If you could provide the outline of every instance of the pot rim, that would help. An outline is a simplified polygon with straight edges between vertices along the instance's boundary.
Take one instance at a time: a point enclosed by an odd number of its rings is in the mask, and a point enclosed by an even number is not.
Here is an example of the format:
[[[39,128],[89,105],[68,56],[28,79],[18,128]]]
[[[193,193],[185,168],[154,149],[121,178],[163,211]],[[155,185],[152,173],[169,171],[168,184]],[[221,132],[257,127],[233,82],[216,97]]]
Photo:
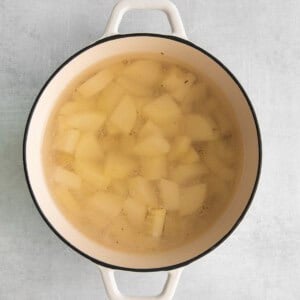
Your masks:
[[[30,110],[26,123],[23,140],[23,165],[26,181],[33,201],[42,218],[52,231],[66,244],[72,249],[86,258],[95,263],[108,268],[127,271],[140,272],[144,272],[167,271],[179,268],[185,266],[206,255],[216,248],[221,244],[230,236],[240,223],[246,214],[252,202],[257,189],[258,184],[261,172],[262,158],[262,144],[260,131],[256,114],[249,98],[247,94],[238,80],[224,64],[211,54],[200,47],[189,41],[176,36],[167,35],[152,33],[132,33],[130,34],[120,34],[102,38],[78,51],[61,64],[52,74],[48,79],[39,92]],[[41,209],[35,196],[29,178],[27,166],[26,151],[28,131],[35,108],[43,92],[51,81],[61,69],[76,57],[85,51],[97,45],[113,40],[125,38],[136,37],[136,36],[147,37],[154,37],[168,39],[181,43],[194,48],[209,57],[223,69],[233,80],[237,85],[243,94],[246,100],[254,121],[256,129],[258,146],[258,166],[255,180],[250,197],[249,198],[246,206],[240,216],[232,227],[226,234],[207,250],[183,262],[177,264],[156,268],[130,268],[109,264],[90,256],[79,249],[62,236],[53,226]]]

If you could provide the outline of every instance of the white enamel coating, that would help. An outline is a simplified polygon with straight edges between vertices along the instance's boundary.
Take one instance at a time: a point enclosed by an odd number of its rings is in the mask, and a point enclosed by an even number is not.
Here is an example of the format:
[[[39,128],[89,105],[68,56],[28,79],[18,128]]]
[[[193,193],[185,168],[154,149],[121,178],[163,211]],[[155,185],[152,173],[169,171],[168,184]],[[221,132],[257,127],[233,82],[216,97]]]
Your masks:
[[[119,34],[118,29],[124,14],[128,11],[137,9],[141,10],[160,10],[164,12],[167,16],[172,30],[172,34],[182,38],[187,39],[186,33],[179,13],[177,7],[171,1],[167,0],[122,0],[117,3],[113,9],[105,30],[103,37]]]
[[[237,222],[247,205],[255,184],[259,162],[258,136],[254,119],[243,93],[233,79],[223,68],[207,55],[191,46],[168,38],[153,36],[131,36],[129,37],[113,39],[93,46],[82,52],[71,60],[54,76],[40,96],[33,113],[28,129],[27,140],[25,148],[28,177],[34,196],[43,214],[55,230],[69,243],[86,255],[96,260],[122,268],[137,269],[153,269],[164,268],[182,263],[203,253],[212,247],[225,236]],[[228,208],[215,224],[205,233],[194,240],[178,248],[158,253],[146,254],[128,253],[109,249],[94,242],[79,232],[64,216],[56,205],[49,191],[43,170],[41,152],[46,124],[59,96],[68,84],[82,72],[100,61],[124,54],[132,54],[141,52],[156,53],[164,52],[168,56],[177,59],[199,71],[203,72],[219,86],[227,97],[235,113],[241,130],[244,153],[243,170],[237,190]],[[113,11],[104,36],[117,34],[121,19],[125,12],[131,9],[160,9],[167,13],[174,35],[186,38],[185,32],[180,17],[176,8],[170,1],[130,0],[124,0],[118,3]],[[114,270],[100,267],[107,292],[111,299],[144,299],[123,296],[118,289],[114,277]],[[171,299],[174,294],[182,269],[177,269],[168,273],[168,278],[162,293],[158,296],[145,299]]]
[[[174,270],[168,271],[168,275],[164,286],[161,293],[157,296],[141,297],[136,297],[123,295],[118,288],[117,285],[114,274],[115,270],[99,266],[104,284],[106,291],[108,295],[111,300],[144,300],[142,299],[151,300],[168,300],[172,299],[175,293],[177,285],[181,275],[183,268],[178,268]]]

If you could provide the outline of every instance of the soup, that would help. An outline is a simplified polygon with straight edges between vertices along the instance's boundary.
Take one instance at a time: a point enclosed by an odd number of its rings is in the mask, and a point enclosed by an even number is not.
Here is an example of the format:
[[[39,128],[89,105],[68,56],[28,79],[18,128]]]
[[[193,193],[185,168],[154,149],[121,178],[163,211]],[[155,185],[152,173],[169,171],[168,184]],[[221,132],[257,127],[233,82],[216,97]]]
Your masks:
[[[201,234],[218,219],[232,198],[242,165],[242,149],[239,132],[233,113],[226,99],[219,90],[205,75],[196,73],[192,68],[161,54],[144,54],[130,55],[116,58],[94,66],[74,80],[62,94],[47,126],[43,154],[46,178],[51,192],[59,208],[74,227],[93,240],[105,246],[123,251],[161,251],[179,246]]]

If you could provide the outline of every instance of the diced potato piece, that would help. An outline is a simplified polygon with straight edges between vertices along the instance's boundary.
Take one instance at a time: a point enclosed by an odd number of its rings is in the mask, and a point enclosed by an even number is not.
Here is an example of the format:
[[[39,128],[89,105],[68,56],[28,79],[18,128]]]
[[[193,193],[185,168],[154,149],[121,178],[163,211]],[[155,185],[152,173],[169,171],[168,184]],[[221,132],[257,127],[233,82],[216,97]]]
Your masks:
[[[178,165],[173,169],[170,172],[170,178],[174,181],[179,184],[184,184],[201,176],[207,173],[207,169],[204,164],[198,163],[195,163],[191,164],[184,164]]]
[[[163,87],[179,102],[183,101],[185,96],[188,92],[195,81],[196,79],[195,75],[189,72],[185,72],[181,70],[177,67],[171,67],[165,79],[162,83]]]
[[[114,194],[100,191],[95,194],[89,199],[87,200],[88,204],[87,204],[90,208],[100,212],[111,218],[113,218],[119,215],[122,209],[123,204],[123,200],[122,197],[120,197]]]
[[[207,166],[212,172],[226,181],[230,181],[234,179],[235,174],[233,169],[227,166],[226,165],[223,161],[216,156],[214,149],[208,148],[205,153],[204,157],[204,161]]]
[[[149,86],[151,87],[158,83],[161,79],[163,75],[162,70],[161,64],[157,62],[150,60],[137,60],[132,63],[127,67],[124,69],[123,74],[134,81],[139,83],[143,85],[144,86]]]
[[[134,96],[136,97],[132,97],[133,101],[134,101],[137,112],[137,114],[141,114],[142,112],[143,107],[147,104],[152,101],[152,97],[146,97]]]
[[[181,197],[180,206],[180,215],[184,216],[189,215],[194,213],[202,206],[206,196],[207,189],[206,184],[202,183],[198,184],[184,188],[181,189],[180,193]]]
[[[120,76],[117,80],[116,82],[129,92],[131,94],[135,96],[139,96],[144,97],[152,96],[153,92],[153,89],[150,87],[145,86],[140,84],[125,76]]]
[[[80,213],[81,209],[80,203],[75,199],[71,193],[67,188],[60,185],[57,185],[54,190],[54,193],[55,195],[63,206],[67,211],[68,212],[72,214],[76,214]]]
[[[157,135],[158,136],[150,136],[143,139],[139,142],[137,144],[134,148],[133,150],[135,154],[143,156],[157,156],[162,155],[168,153],[170,149],[170,145],[166,139],[162,137]]]
[[[120,134],[120,132],[121,132],[119,128],[109,120],[106,124],[106,131],[108,135],[115,135],[113,136]]]
[[[146,179],[153,180],[162,178],[166,178],[167,174],[167,164],[166,157],[164,156],[155,156],[151,157],[143,157],[141,160],[141,173]]]
[[[108,86],[104,88],[100,94],[97,99],[97,108],[104,112],[109,116],[118,104],[124,95],[125,94],[125,90],[119,85],[113,82],[111,82]]]
[[[125,153],[130,155],[133,154],[133,147],[134,147],[136,143],[136,139],[135,136],[131,135],[122,135],[120,138],[120,148],[121,152]]]
[[[219,132],[216,125],[213,121],[202,115],[198,114],[191,114],[186,117],[185,121],[186,133],[193,141],[209,141],[217,139],[219,136]]]
[[[113,179],[122,179],[126,177],[131,173],[138,168],[138,166],[135,160],[131,158],[130,157],[120,153],[112,152],[113,153],[109,153],[106,159],[104,167],[104,172],[105,176],[107,176]]]
[[[125,96],[117,106],[113,112],[110,118],[110,122],[116,126],[120,131],[125,133],[128,134],[132,129],[136,120],[137,115],[135,106],[133,101],[130,96]]]
[[[177,183],[168,180],[162,179],[158,182],[158,186],[160,194],[161,200],[162,198],[164,208],[171,211],[176,210],[178,210],[179,206],[179,187]]]
[[[176,136],[171,146],[170,152],[168,154],[168,159],[172,161],[174,161],[180,159],[189,149],[191,144],[191,140],[189,137],[185,136]]]
[[[74,128],[78,129],[82,131],[95,131],[99,130],[102,126],[106,118],[104,114],[100,112],[81,112],[74,114],[70,115],[65,118],[65,121],[68,127]]]
[[[102,159],[104,155],[104,154],[103,150],[98,141],[95,135],[90,133],[86,133],[82,135],[76,148],[75,155],[76,159],[81,160],[79,159],[86,160],[91,160],[98,161]]]
[[[181,157],[180,161],[183,163],[194,163],[199,161],[199,156],[198,154],[193,147],[190,147],[188,151]]]
[[[110,183],[111,179],[104,175],[103,169],[101,165],[97,164],[87,161],[76,160],[75,163],[75,168],[76,172],[82,179],[83,180],[92,185],[93,187],[101,189],[106,189]]]
[[[105,135],[107,136],[103,136],[99,137],[99,141],[100,145],[106,153],[108,152],[115,151],[119,148],[118,140],[115,136],[109,135]]]
[[[132,198],[136,200],[140,201],[146,205],[155,206],[158,204],[158,200],[155,193],[154,186],[149,181],[144,178],[140,176],[133,178],[129,180],[129,193]]]
[[[166,213],[166,209],[162,208],[150,208],[146,217],[146,224],[147,232],[152,236],[156,238],[160,237],[162,235],[165,221]]]
[[[159,124],[161,123],[165,123],[175,121],[180,117],[181,113],[179,108],[175,101],[167,94],[163,94],[165,95],[160,96],[155,100],[144,106],[143,111],[144,117],[148,118],[154,122]]]
[[[139,133],[139,137],[142,138],[155,135],[162,135],[162,133],[161,129],[152,122],[151,121],[147,121],[144,125],[140,130]]]
[[[128,195],[128,184],[126,180],[124,180],[116,179],[112,181],[110,186],[112,191],[116,194],[123,197],[127,197]]]
[[[180,117],[178,120],[171,122],[163,123],[159,124],[159,128],[160,128],[164,136],[168,138],[173,138],[181,134],[184,134],[184,127],[182,123],[182,119]]]
[[[72,171],[73,169],[74,158],[72,154],[67,153],[59,151],[55,151],[54,155],[54,159],[57,164],[66,169]]]
[[[139,226],[143,225],[147,213],[147,209],[145,205],[138,201],[129,197],[125,201],[123,205],[123,210],[128,219],[128,220],[131,224],[135,226]]]
[[[76,129],[69,129],[62,132],[56,137],[54,145],[54,149],[60,151],[67,153],[73,154],[80,137],[80,131]]]
[[[76,174],[61,167],[57,166],[54,171],[53,175],[53,179],[56,183],[60,184],[65,187],[72,189],[79,189],[81,186],[81,181],[80,177],[76,175]]]
[[[111,82],[114,76],[114,75],[109,69],[100,70],[97,74],[90,78],[81,85],[79,87],[77,90],[79,93],[85,97],[90,97],[96,94],[102,90],[105,86]]]

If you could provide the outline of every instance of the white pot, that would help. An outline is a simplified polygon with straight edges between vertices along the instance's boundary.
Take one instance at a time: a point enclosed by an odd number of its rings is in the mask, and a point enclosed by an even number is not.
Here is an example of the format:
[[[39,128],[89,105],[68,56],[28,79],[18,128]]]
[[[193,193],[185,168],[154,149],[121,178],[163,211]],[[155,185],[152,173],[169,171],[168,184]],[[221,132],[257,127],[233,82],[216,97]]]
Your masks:
[[[32,108],[27,123],[24,140],[24,164],[28,185],[37,208],[48,225],[67,245],[100,266],[107,291],[111,299],[133,299],[121,295],[116,286],[112,269],[118,269],[136,271],[158,271],[165,270],[169,271],[169,276],[163,292],[158,296],[151,299],[169,299],[173,296],[182,267],[203,256],[215,248],[228,237],[240,222],[247,210],[253,197],[259,177],[261,162],[261,144],[259,130],[254,111],[244,90],[237,80],[226,67],[209,53],[188,41],[176,6],[168,0],[122,0],[114,8],[105,32],[105,37],[75,54],[59,67],[46,83],[39,94]],[[59,96],[68,84],[83,71],[97,62],[114,56],[137,52],[149,52],[158,53],[162,52],[202,71],[220,87],[229,100],[234,111],[242,134],[244,157],[242,175],[233,199],[225,212],[209,230],[194,240],[178,248],[155,254],[136,254],[124,253],[106,248],[90,240],[73,227],[57,207],[49,191],[44,175],[41,152],[47,121]],[[124,13],[131,9],[156,9],[164,11],[168,17],[173,33],[169,36],[157,34],[130,34],[122,35],[118,34],[118,27]]]

